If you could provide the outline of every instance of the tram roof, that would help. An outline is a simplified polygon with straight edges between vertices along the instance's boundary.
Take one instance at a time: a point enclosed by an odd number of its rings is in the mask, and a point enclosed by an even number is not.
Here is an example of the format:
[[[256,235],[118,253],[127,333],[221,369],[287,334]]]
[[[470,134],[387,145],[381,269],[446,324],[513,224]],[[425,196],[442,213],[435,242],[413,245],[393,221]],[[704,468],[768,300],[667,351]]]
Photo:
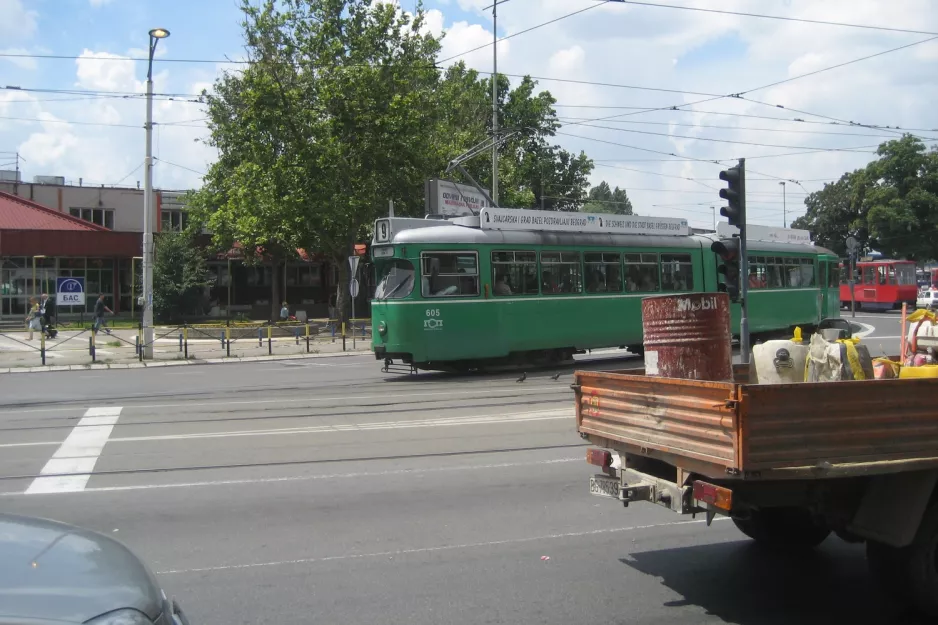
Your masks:
[[[394,233],[390,244],[435,244],[503,245],[567,246],[574,247],[644,247],[689,248],[709,247],[709,243],[719,238],[714,235],[669,236],[537,231],[497,230],[487,230],[452,224],[442,224],[437,226],[407,229]],[[773,242],[751,241],[749,246],[752,251],[822,254],[836,255],[827,249],[817,246]]]

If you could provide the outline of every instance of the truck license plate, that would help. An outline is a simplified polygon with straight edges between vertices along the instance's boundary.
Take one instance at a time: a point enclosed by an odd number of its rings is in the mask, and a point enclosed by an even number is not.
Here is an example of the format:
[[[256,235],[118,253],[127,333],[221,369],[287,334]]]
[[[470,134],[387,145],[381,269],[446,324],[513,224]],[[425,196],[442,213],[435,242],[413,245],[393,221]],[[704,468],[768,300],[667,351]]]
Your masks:
[[[590,493],[595,495],[609,497],[618,499],[620,492],[620,484],[618,479],[609,477],[599,476],[592,476],[590,479]]]

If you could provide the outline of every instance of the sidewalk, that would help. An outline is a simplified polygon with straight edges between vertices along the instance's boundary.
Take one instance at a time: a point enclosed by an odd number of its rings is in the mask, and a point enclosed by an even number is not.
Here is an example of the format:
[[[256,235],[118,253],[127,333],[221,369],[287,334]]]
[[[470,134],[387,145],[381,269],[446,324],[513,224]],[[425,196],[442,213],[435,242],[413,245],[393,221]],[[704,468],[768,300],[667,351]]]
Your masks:
[[[155,328],[155,335],[153,359],[140,363],[136,348],[137,330],[113,329],[110,335],[101,330],[95,338],[95,357],[93,361],[90,352],[90,331],[60,331],[56,338],[45,342],[46,367],[42,367],[39,334],[35,332],[33,341],[29,341],[27,332],[8,332],[0,334],[0,373],[21,370],[68,370],[74,368],[86,368],[93,365],[97,368],[121,368],[175,364],[192,364],[211,361],[216,362],[298,357],[317,355],[340,355],[344,353],[370,353],[371,336],[346,337],[344,351],[341,336],[334,339],[329,335],[310,336],[308,351],[306,338],[301,334],[298,339],[281,327],[277,333],[288,336],[274,336],[268,341],[265,328],[261,333],[263,340],[259,342],[256,328],[238,332],[232,331],[230,347],[223,344],[224,329],[188,329],[188,339],[181,343],[182,330],[169,328]]]

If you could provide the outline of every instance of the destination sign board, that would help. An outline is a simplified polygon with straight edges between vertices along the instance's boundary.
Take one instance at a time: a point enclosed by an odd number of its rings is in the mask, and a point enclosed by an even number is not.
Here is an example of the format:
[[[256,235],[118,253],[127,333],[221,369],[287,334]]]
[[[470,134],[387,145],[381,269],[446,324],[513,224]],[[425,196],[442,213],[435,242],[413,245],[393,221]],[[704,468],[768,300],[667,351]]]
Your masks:
[[[484,230],[535,230],[540,231],[646,235],[685,236],[691,234],[687,220],[676,218],[570,212],[546,211],[487,207],[480,211],[480,227]]]

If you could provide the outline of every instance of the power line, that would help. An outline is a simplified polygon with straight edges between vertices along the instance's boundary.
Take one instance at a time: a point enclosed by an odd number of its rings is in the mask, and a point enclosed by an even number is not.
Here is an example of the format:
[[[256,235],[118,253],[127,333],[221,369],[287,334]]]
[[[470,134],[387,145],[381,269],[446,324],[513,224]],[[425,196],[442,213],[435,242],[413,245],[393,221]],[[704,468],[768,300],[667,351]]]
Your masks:
[[[821,135],[879,138],[886,139],[894,137],[892,134],[888,135],[847,132],[804,130],[777,128],[768,128],[706,124],[692,124],[676,122],[663,122],[628,120],[608,120],[613,123],[665,126],[671,126],[693,128],[704,128],[730,130],[740,130],[762,132],[791,133]],[[588,120],[590,118],[564,117],[557,117],[558,121],[564,123],[568,122]],[[811,122],[809,123],[830,125],[826,122]],[[927,140],[935,140],[928,137],[918,137]],[[767,117],[765,119],[781,119]],[[847,125],[836,123],[834,125]]]
[[[647,131],[589,124],[573,124],[589,128],[593,128],[646,135],[714,142],[754,146],[757,147],[765,147],[791,149],[820,149],[815,146],[799,146],[770,144],[703,137],[699,137]],[[878,147],[878,145],[870,146],[857,146],[841,148],[823,148],[827,151],[848,151],[868,149]]]
[[[853,28],[903,33],[913,34],[932,35],[938,36],[935,32],[860,24],[781,16],[725,10],[647,2],[628,0],[611,0],[618,3],[642,6],[683,10],[719,14],[784,21]]]
[[[198,171],[191,168],[173,163],[160,158],[154,158],[154,160],[164,163],[171,166],[191,172],[199,175],[203,177],[207,175],[205,172]]]
[[[767,106],[773,106],[777,108],[786,108],[781,105],[774,105],[743,97],[745,94],[764,89],[775,85],[789,82],[835,69],[847,65],[911,47],[915,45],[919,45],[938,38],[938,33],[922,33],[935,35],[935,37],[884,51],[803,74],[765,85],[734,93],[713,97],[709,97],[692,102],[679,104],[668,107],[656,107],[641,111],[636,111],[632,113],[620,114],[598,118],[588,121],[604,121],[616,118],[663,110],[677,110],[682,107],[696,105],[727,98],[736,98]],[[802,111],[795,111],[805,114],[820,117],[825,117]],[[845,121],[834,118],[827,118],[837,121]],[[865,124],[857,124],[867,127],[873,126]]]
[[[136,172],[142,167],[144,163],[140,162],[136,167],[123,177],[116,183],[110,186],[118,187],[122,182],[131,176]]]
[[[139,129],[145,127],[142,125],[127,124],[104,122],[91,122],[71,120],[53,119],[49,119],[30,117],[0,116],[0,119],[44,123],[56,123],[91,126],[115,127]],[[188,125],[188,122],[206,121],[207,117],[202,119],[188,120],[184,120],[173,122],[154,122],[154,126],[172,126],[183,127],[200,128],[203,126]]]
[[[456,58],[478,50],[483,49],[507,40],[543,27],[602,6],[613,0],[600,0],[599,3],[587,7],[522,30],[517,32],[476,47],[438,61],[437,64],[445,63]]]
[[[856,124],[827,121],[808,120],[800,118],[786,118],[761,115],[679,108],[667,110],[675,112],[704,114],[767,120],[785,122],[819,125],[826,125],[856,127]],[[644,110],[650,108],[646,106],[598,105],[577,105],[556,103],[552,106],[556,108],[616,109],[631,110]],[[891,126],[879,124],[873,127],[896,130],[902,130],[908,132],[938,132],[938,128],[905,128],[898,126]],[[640,122],[628,120],[615,120],[616,123],[654,123],[652,122]],[[858,134],[855,136],[867,136]]]

